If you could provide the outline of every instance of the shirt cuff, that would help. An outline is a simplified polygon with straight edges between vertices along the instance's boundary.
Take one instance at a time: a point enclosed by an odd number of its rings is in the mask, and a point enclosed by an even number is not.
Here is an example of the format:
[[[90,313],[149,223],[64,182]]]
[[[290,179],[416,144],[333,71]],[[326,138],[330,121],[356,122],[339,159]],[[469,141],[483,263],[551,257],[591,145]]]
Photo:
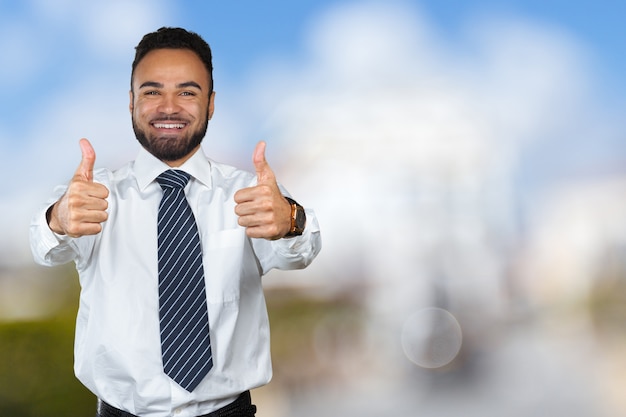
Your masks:
[[[48,264],[48,254],[54,249],[73,240],[70,236],[57,234],[51,230],[47,222],[46,213],[51,205],[46,205],[36,214],[31,223],[30,232],[31,249],[36,260],[40,263],[46,265]]]

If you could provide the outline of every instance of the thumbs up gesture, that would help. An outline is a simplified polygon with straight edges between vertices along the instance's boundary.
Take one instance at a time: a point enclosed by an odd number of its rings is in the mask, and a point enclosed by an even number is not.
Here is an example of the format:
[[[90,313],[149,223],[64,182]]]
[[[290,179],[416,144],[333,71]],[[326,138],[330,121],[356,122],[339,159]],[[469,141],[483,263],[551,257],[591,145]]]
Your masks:
[[[102,222],[106,221],[108,215],[106,211],[108,204],[106,200],[110,191],[103,185],[93,182],[93,170],[96,156],[93,147],[87,139],[81,139],[79,143],[81,148],[82,158],[79,166],[69,184],[65,193],[52,207],[48,212],[48,223],[51,230],[58,234],[67,235],[74,237],[97,234],[102,230]]]
[[[253,156],[253,161],[257,177],[257,185],[252,187],[242,189],[236,192],[234,198],[236,203],[235,212],[239,217],[238,224],[246,228],[246,233],[249,237],[275,240],[281,238],[290,231],[291,223],[291,206],[281,193],[274,174],[265,158],[266,143],[262,141],[256,145]]]

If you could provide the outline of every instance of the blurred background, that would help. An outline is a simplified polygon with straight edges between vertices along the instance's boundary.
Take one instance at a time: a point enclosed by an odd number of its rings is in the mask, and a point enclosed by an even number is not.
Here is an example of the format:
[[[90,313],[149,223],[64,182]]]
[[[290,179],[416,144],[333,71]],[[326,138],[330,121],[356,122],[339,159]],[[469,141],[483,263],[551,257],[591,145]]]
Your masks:
[[[303,272],[271,272],[265,279],[272,331],[275,374],[273,383],[252,393],[261,417],[314,416],[502,416],[567,415],[571,417],[626,415],[626,116],[626,4],[617,0],[481,0],[363,1],[321,0],[277,1],[156,1],[0,0],[0,107],[0,164],[5,175],[0,194],[0,414],[16,417],[93,416],[96,400],[74,379],[72,367],[73,330],[79,290],[73,265],[50,269],[34,266],[27,241],[30,218],[55,185],[68,181],[80,161],[79,138],[89,137],[97,153],[96,166],[119,167],[138,153],[128,110],[130,68],[135,46],[143,35],[162,26],[183,26],[202,35],[214,49],[216,111],[203,146],[210,157],[251,170],[252,151],[257,140],[268,141],[267,157],[278,177],[300,203],[317,211],[325,247],[315,262]]]

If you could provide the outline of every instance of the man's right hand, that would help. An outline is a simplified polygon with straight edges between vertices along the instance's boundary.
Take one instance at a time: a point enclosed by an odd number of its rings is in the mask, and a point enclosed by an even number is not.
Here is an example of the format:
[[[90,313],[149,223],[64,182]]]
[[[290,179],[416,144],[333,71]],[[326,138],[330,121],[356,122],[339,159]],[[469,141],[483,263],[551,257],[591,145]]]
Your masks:
[[[93,148],[89,141],[83,138],[79,142],[82,154],[82,159],[65,193],[52,207],[48,212],[47,218],[50,229],[58,234],[74,237],[98,234],[102,229],[101,223],[107,220],[108,216],[106,210],[108,206],[107,198],[110,192],[103,184],[93,182],[93,170],[96,156]]]

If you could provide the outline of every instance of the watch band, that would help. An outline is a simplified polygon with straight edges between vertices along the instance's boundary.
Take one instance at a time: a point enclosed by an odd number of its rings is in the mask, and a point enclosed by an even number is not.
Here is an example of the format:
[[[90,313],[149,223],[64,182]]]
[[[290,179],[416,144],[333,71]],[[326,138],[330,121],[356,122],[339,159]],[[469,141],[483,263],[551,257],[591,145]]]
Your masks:
[[[289,232],[284,236],[285,238],[299,236],[304,232],[306,221],[306,217],[305,212],[303,207],[294,200],[288,197],[284,198],[290,203],[291,207],[291,224]]]

